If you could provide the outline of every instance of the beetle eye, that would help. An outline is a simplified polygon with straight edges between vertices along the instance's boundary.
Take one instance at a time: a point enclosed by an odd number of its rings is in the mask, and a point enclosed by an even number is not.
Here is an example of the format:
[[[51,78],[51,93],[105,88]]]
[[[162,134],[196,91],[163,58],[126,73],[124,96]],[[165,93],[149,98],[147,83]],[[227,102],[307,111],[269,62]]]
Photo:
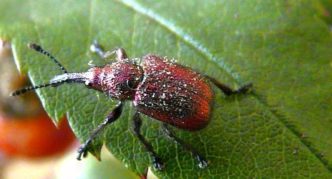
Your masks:
[[[133,89],[134,88],[134,84],[132,80],[127,80],[126,82],[127,86],[129,89]]]

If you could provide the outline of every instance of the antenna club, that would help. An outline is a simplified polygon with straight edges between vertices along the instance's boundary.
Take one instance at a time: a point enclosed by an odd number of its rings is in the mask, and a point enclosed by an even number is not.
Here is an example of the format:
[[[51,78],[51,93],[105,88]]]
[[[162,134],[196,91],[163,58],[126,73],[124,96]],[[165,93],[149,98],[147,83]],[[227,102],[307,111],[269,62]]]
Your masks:
[[[42,50],[41,46],[38,45],[34,43],[28,43],[28,47],[37,51],[41,51]]]
[[[64,73],[68,73],[66,69],[62,66],[60,62],[58,62],[58,60],[48,52],[41,47],[41,46],[34,43],[28,43],[28,46],[29,48],[34,50],[48,57],[52,60],[53,60],[53,62],[57,64]]]

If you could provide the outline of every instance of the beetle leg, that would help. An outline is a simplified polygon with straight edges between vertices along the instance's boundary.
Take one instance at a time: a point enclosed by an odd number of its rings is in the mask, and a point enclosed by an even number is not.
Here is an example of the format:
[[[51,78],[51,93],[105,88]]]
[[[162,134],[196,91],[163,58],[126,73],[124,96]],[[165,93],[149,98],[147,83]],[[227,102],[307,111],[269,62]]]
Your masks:
[[[169,127],[166,123],[163,123],[163,129],[166,135],[176,143],[178,144],[186,150],[190,152],[195,158],[198,162],[198,166],[201,168],[203,168],[207,167],[208,163],[208,161],[191,146],[183,141],[183,140],[177,137],[174,133]]]
[[[155,169],[159,170],[163,169],[164,166],[162,160],[161,162],[161,158],[157,155],[152,146],[144,137],[141,133],[141,129],[142,121],[138,112],[136,112],[133,119],[134,131],[135,134],[146,149],[150,154],[152,158],[153,162],[153,165]]]
[[[95,40],[91,45],[90,48],[91,51],[98,54],[102,59],[106,59],[115,54],[118,61],[128,58],[126,53],[124,49],[120,48],[117,48],[113,50],[109,51],[104,51],[101,45]]]
[[[94,53],[96,53],[102,58],[103,58],[105,53],[103,49],[99,43],[98,44],[97,40],[94,40],[92,44],[90,46],[90,51]]]
[[[94,139],[99,135],[108,124],[110,124],[118,119],[121,114],[123,106],[122,102],[120,102],[112,111],[100,125],[94,130],[86,141],[79,147],[78,151],[78,155],[77,159],[80,160],[81,160],[82,155],[84,157],[86,157],[88,150],[88,148],[92,141]]]
[[[227,95],[227,96],[235,94],[238,94],[247,93],[252,87],[253,86],[252,83],[247,83],[249,84],[244,85],[239,88],[235,90],[226,85],[221,83],[217,80],[209,76],[206,76],[207,78],[221,90],[223,91],[223,93]]]
[[[103,57],[101,57],[105,59],[113,55],[114,53],[116,56],[117,61],[120,61],[128,58],[126,53],[124,49],[122,48],[116,48],[116,49],[111,51],[107,51],[105,52]]]

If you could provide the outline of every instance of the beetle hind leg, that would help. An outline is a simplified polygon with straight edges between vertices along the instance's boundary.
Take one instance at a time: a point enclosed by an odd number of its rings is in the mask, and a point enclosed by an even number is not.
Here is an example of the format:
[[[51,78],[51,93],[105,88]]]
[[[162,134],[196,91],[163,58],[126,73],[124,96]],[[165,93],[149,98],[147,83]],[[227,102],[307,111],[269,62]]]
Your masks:
[[[134,131],[135,134],[146,149],[150,154],[152,158],[153,162],[153,165],[155,169],[160,170],[164,168],[164,165],[160,157],[158,157],[158,156],[154,150],[152,146],[144,137],[141,133],[141,129],[140,131],[142,125],[142,121],[138,112],[136,112],[133,119]]]
[[[252,89],[253,85],[252,83],[249,83],[240,87],[241,88],[235,89],[235,90],[224,84],[213,78],[209,76],[206,76],[209,80],[221,90],[222,90],[225,95],[230,96],[228,95],[239,94],[243,94],[248,92]]]
[[[173,141],[181,146],[192,154],[198,162],[198,166],[203,169],[203,168],[207,167],[208,163],[208,162],[203,155],[199,154],[193,147],[186,143],[181,139],[177,137],[167,124],[164,123],[163,126],[163,130],[168,137],[173,140]]]

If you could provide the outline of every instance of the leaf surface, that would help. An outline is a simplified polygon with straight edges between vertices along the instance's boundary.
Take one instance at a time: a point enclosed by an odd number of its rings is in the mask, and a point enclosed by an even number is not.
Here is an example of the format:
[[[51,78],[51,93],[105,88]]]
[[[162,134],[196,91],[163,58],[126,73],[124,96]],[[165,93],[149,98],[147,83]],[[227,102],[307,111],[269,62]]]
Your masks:
[[[175,58],[181,63],[203,73],[217,78],[224,83],[236,88],[249,82],[254,84],[253,94],[226,97],[216,88],[213,114],[209,126],[198,132],[188,132],[174,129],[178,135],[206,156],[209,161],[209,167],[203,170],[199,169],[189,153],[165,138],[160,128],[160,122],[144,116],[143,133],[163,159],[166,165],[165,170],[156,172],[157,177],[166,178],[275,177],[311,177],[330,178],[332,169],[332,95],[332,71],[331,36],[327,24],[319,18],[316,4],[310,1],[260,1],[256,0],[246,1],[194,1],[190,0],[157,2],[152,0],[94,1],[85,2],[69,1],[1,1],[0,33],[1,37],[12,41],[17,63],[23,73],[28,73],[34,84],[48,82],[53,76],[62,73],[55,64],[25,47],[28,42],[37,42],[54,54],[70,72],[87,71],[90,59],[96,64],[105,63],[89,52],[89,45],[95,39],[108,48],[123,47],[131,57],[140,57],[148,53],[152,53]],[[87,89],[82,85],[64,85],[57,88],[37,90],[43,105],[55,122],[66,114],[74,131],[81,141],[85,140],[91,132],[115,106],[116,102],[95,91]],[[129,101],[120,119],[110,126],[95,143],[92,151],[97,157],[103,140],[112,153],[137,173],[143,173],[151,162],[149,156],[132,132],[132,117],[134,110]]]

